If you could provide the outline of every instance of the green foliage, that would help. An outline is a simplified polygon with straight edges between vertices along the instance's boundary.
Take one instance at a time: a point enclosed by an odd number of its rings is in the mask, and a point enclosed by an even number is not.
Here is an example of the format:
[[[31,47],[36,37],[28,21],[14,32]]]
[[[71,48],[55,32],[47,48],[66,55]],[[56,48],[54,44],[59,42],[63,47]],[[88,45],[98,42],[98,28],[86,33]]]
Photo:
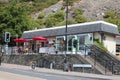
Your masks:
[[[108,11],[106,12],[105,13],[104,19],[105,18],[114,18],[115,17],[117,12],[115,11]]]
[[[56,18],[48,18],[45,20],[45,24],[46,28],[49,28],[54,26],[55,24],[56,26],[56,20],[57,22]]]
[[[74,4],[74,0],[68,0],[68,5],[71,6]],[[64,5],[66,5],[66,0],[62,0],[64,1]]]
[[[35,20],[37,25],[36,26],[37,29],[43,28],[45,20],[44,22],[44,19],[37,19],[39,20]]]
[[[82,9],[78,8],[76,8],[73,13],[74,13],[74,16],[80,15],[84,15],[83,14],[84,11]]]
[[[76,22],[78,23],[82,23],[87,21],[87,19],[83,14],[83,10],[79,8],[78,8],[76,9],[75,9],[73,13],[73,17],[74,17]]]
[[[119,12],[115,11],[107,11],[105,14],[104,18],[105,20],[106,21],[110,23],[116,24],[118,27],[119,33],[120,31],[120,16],[116,14]]]
[[[103,46],[105,45],[98,40],[100,39],[94,39],[94,44],[106,52],[108,51],[106,47]]]
[[[58,19],[57,20],[57,22],[60,22],[64,20],[65,13],[63,12],[58,12],[54,14],[54,18]]]
[[[45,1],[41,0],[30,0],[32,1],[28,0],[18,0],[21,1],[22,4],[26,4],[27,5],[22,8],[24,8],[25,7],[29,14],[30,13],[35,12],[43,9],[44,8],[49,7],[49,6],[54,4],[58,2],[60,0],[43,0]]]
[[[71,24],[77,24],[77,22],[75,20],[69,19],[68,22],[69,26]]]
[[[83,15],[79,15],[75,16],[75,21],[78,23],[82,23],[87,21],[86,17]]]
[[[72,24],[76,24],[77,22],[76,23],[73,19],[69,19],[68,21],[68,25]],[[63,21],[59,23],[58,22],[57,26],[62,26],[66,25],[66,21]]]
[[[118,27],[119,33],[120,31],[120,18],[108,18],[104,20],[106,21],[117,25]]]
[[[55,26],[61,22],[65,20],[64,19],[65,13],[63,12],[58,12],[54,14],[50,14],[46,20],[45,21],[45,25],[47,28]]]
[[[45,21],[41,19],[45,16],[42,14],[39,15],[39,19],[37,20],[32,20],[30,16],[31,14],[32,12],[32,14],[36,12],[37,11],[42,10],[42,9],[54,4],[60,0],[44,0],[46,1],[40,0],[11,0],[9,3],[3,4],[1,2],[0,7],[0,32],[3,33],[7,31],[8,32],[10,32],[12,37],[15,37],[17,33],[19,36],[17,37],[21,37],[21,34],[24,32],[22,31],[29,30],[37,28],[41,28],[44,24]],[[59,21],[61,21],[62,16],[61,18],[57,19]],[[48,24],[48,23],[50,20],[48,18],[47,26]],[[0,37],[0,42],[2,42],[2,40]],[[54,18],[51,19],[54,20]]]
[[[43,19],[45,16],[45,14],[41,14],[43,13],[39,14],[38,19]]]
[[[13,0],[11,3],[7,4],[3,7],[0,7],[0,29],[1,27],[0,32],[2,33],[6,32],[6,31],[11,33],[12,38],[13,37],[17,34],[19,35],[19,38],[23,32],[23,31],[27,30],[32,29],[32,28],[29,23],[30,23],[29,17],[27,15],[25,10],[18,4],[17,5],[17,1],[15,0]]]

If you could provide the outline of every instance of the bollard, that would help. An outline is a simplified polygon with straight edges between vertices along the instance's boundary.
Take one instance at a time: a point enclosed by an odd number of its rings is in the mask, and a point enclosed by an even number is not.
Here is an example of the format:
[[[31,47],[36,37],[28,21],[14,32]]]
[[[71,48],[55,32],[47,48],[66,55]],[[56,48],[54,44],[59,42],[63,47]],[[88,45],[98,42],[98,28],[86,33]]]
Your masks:
[[[50,69],[53,69],[53,63],[50,63]]]
[[[34,69],[35,69],[36,65],[34,61],[33,61],[31,65],[31,68]]]
[[[64,71],[68,72],[68,67],[67,63],[64,63]]]

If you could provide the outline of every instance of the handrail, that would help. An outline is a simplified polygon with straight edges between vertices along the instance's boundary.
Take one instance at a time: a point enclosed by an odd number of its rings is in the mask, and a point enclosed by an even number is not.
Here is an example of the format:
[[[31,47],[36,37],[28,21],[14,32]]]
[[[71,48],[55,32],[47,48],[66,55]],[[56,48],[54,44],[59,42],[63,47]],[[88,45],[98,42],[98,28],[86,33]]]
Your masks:
[[[110,55],[110,53],[107,53],[103,50],[102,49],[95,45],[91,45],[91,46],[86,46],[87,48],[91,49],[91,52],[92,54],[90,55],[91,58],[94,58],[96,61],[99,62],[101,65],[104,65],[107,69],[109,69],[110,71],[112,71],[113,74],[114,69],[119,71],[120,70],[120,66],[117,66],[120,65],[120,61],[117,58],[114,58],[113,56]],[[106,61],[106,64],[105,63],[104,61]],[[114,67],[114,66],[116,66]],[[107,65],[106,64],[107,64]]]

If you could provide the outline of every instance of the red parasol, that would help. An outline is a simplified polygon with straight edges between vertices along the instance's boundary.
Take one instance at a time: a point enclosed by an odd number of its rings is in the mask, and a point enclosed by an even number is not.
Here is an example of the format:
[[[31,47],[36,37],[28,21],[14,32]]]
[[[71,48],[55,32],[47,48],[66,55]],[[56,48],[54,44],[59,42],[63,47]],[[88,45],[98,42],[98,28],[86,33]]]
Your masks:
[[[23,38],[17,38],[12,41],[17,42],[21,42],[22,43],[27,42],[27,40]]]
[[[37,37],[34,37],[31,39],[35,40],[39,40],[46,41],[48,39],[40,36]]]

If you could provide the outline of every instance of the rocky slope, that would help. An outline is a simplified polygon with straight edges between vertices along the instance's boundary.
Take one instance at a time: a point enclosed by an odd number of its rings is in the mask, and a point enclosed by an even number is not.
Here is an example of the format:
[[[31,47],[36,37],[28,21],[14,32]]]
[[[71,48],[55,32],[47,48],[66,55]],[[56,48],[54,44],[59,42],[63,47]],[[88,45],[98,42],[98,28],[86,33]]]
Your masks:
[[[74,4],[73,6],[69,6],[69,7],[71,10],[69,14],[69,17],[73,16],[72,15],[71,13],[73,12],[75,8],[80,8],[84,10],[84,15],[90,20],[99,20],[103,19],[104,13],[107,11],[111,10],[115,10],[117,11],[119,16],[120,16],[120,7],[119,3],[120,5],[120,0],[75,0]],[[43,11],[39,11],[32,15],[33,18],[36,19],[37,19],[37,18],[40,13],[44,13],[44,14],[48,15],[57,11],[60,11],[62,7],[63,3],[63,0],[60,0],[59,2],[54,5],[51,6],[42,10]],[[12,0],[0,0],[2,3],[6,3]]]
[[[84,15],[90,20],[99,20],[103,19],[103,17],[106,11],[115,10],[117,11],[119,16],[120,16],[119,12],[120,14],[120,7],[119,3],[120,5],[120,0],[77,0],[79,1],[75,2],[73,6],[69,6],[69,8],[71,11],[70,10],[69,17],[73,16],[72,15],[72,11],[73,12],[75,8],[80,8],[84,10]],[[60,1],[56,4],[44,9],[41,11],[40,11],[33,16],[36,20],[37,18],[37,16],[41,13],[43,13],[47,15],[53,13],[57,11],[60,11],[62,7],[63,3],[62,5],[63,1],[62,0]]]
[[[74,6],[75,8],[78,7],[82,8],[85,12],[84,11],[84,15],[86,15],[88,19],[92,19],[99,20],[103,18],[105,12],[111,10],[117,10],[119,14],[120,12],[120,7],[119,3],[120,5],[120,0],[84,0],[80,1],[80,2],[75,4]]]

